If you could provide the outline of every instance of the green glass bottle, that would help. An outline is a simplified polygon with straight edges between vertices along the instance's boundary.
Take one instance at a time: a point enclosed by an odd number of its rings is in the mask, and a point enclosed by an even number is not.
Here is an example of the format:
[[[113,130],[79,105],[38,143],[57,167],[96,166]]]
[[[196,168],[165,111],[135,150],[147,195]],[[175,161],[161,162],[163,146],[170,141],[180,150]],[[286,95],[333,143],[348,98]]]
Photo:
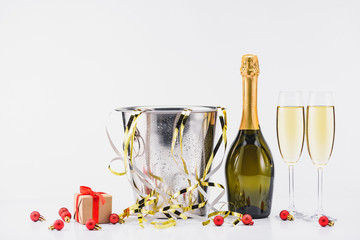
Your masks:
[[[263,218],[268,217],[271,211],[273,190],[274,170],[274,164],[270,150],[261,132],[259,125],[257,111],[257,80],[259,73],[258,58],[254,55],[244,55],[242,58],[241,69],[241,73],[243,80],[243,109],[242,118],[238,134],[229,151],[227,158],[225,169],[229,207],[230,210],[245,214],[249,214],[254,218]]]

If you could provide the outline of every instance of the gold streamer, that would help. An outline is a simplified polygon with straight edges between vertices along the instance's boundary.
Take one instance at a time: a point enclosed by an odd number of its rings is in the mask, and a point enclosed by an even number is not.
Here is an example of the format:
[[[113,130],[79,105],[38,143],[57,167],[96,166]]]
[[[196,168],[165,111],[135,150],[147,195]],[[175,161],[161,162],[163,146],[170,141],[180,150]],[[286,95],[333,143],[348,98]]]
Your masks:
[[[212,217],[218,215],[223,215],[223,217],[224,219],[228,217],[228,216],[232,216],[236,217],[236,219],[233,223],[233,226],[237,225],[241,220],[243,215],[243,214],[231,211],[216,211],[218,212],[213,212],[207,215],[209,219],[203,222],[202,224],[205,226],[209,224],[213,219],[210,218]]]
[[[168,220],[163,222],[151,222],[151,224],[153,224],[155,228],[162,229],[168,228],[174,226],[176,226],[176,222],[175,219],[172,218]]]

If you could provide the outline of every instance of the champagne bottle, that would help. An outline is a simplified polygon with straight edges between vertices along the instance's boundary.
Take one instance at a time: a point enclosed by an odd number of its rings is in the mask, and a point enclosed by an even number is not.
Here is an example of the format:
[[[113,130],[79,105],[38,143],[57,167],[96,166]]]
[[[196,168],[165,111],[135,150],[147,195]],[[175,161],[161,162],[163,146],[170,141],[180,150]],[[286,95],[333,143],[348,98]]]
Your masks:
[[[244,55],[242,58],[241,69],[243,92],[243,109],[242,118],[239,131],[236,138],[231,147],[228,154],[225,168],[226,174],[227,192],[229,205],[229,209],[243,214],[249,214],[254,218],[264,218],[270,215],[272,202],[274,171],[274,164],[270,150],[261,132],[259,125],[257,111],[257,80],[259,73],[258,58],[254,55]]]

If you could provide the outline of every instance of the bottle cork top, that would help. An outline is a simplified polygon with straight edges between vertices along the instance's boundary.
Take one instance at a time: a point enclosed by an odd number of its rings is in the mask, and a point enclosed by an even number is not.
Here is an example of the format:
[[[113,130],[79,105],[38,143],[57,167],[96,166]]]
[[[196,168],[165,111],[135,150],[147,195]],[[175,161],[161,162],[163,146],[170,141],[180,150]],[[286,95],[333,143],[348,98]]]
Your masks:
[[[243,55],[242,58],[240,72],[241,70],[241,75],[244,76],[250,77],[259,75],[259,68],[258,59],[256,55],[248,54],[247,55]]]

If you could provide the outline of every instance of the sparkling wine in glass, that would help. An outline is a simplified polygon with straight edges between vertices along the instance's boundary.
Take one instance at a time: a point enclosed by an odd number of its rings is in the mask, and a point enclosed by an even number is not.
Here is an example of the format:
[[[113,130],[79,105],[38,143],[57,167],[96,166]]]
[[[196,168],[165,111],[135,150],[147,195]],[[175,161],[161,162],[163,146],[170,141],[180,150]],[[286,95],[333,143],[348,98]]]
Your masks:
[[[277,112],[277,119],[276,123],[277,127],[277,136],[279,149],[284,162],[288,165],[289,175],[289,205],[288,210],[294,217],[300,218],[305,215],[297,210],[294,203],[294,167],[301,155],[304,143],[305,128],[304,105],[303,107],[302,93],[297,91],[298,92],[280,92],[279,94]]]
[[[327,215],[323,208],[323,169],[327,164],[331,156],[333,148],[335,133],[335,113],[333,96],[331,92],[311,92],[308,100],[306,124],[306,134],[308,151],[313,164],[316,166],[318,174],[318,196],[317,209],[314,215],[309,218],[312,220],[317,220],[322,215],[326,215],[331,220],[336,220],[335,218]]]

